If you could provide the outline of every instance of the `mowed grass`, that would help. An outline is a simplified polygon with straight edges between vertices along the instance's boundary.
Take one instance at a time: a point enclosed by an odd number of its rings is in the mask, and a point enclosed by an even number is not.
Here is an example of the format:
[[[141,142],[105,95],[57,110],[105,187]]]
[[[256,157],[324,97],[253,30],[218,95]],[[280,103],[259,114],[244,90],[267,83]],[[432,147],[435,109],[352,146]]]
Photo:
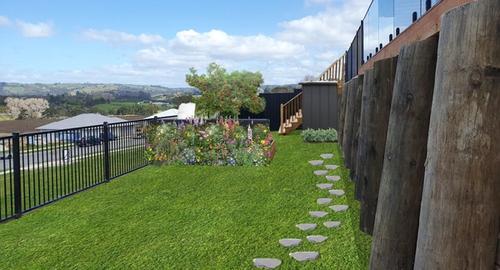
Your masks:
[[[342,176],[342,181],[335,183],[335,188],[344,188],[348,196],[333,199],[335,203],[347,203],[351,208],[345,213],[332,213],[327,207],[315,204],[318,197],[328,197],[328,191],[318,189],[315,184],[325,182],[324,177],[314,176],[312,172],[316,168],[308,164],[308,160],[319,158],[319,153],[335,152],[335,158],[326,164],[341,164],[340,153],[337,144],[307,144],[302,142],[298,132],[288,136],[276,136],[278,151],[271,165],[266,167],[246,167],[150,166],[87,191],[32,212],[19,219],[0,225],[0,258],[2,269],[253,269],[252,259],[258,257],[273,257],[283,259],[280,269],[366,269],[369,253],[370,238],[358,230],[359,205],[353,198],[354,190],[346,169],[337,169],[334,173]],[[328,236],[328,240],[322,244],[313,245],[305,241],[306,233],[295,228],[296,223],[315,222],[320,225],[327,220],[340,220],[342,224],[340,229],[327,229],[320,226],[312,233]],[[289,251],[319,251],[321,258],[313,262],[297,263],[288,256]],[[278,239],[295,237],[304,239],[303,245],[288,250],[278,245]],[[312,219],[307,213],[312,210],[330,211],[328,218]]]

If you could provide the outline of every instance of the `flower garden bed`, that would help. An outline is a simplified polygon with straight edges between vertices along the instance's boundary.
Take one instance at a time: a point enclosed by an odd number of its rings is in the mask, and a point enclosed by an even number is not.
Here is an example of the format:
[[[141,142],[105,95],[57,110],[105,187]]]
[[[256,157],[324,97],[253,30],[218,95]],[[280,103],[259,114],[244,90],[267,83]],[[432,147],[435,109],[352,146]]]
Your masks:
[[[206,123],[200,120],[195,120],[180,124],[170,123],[150,126],[147,131],[147,137],[148,141],[147,152],[148,159],[159,164],[209,165],[225,165],[234,166],[238,165],[249,166],[260,166],[269,164],[274,156],[276,150],[276,146],[268,126],[261,124],[254,125],[253,127],[247,126],[241,126],[238,121],[227,119],[221,119],[213,123]]]

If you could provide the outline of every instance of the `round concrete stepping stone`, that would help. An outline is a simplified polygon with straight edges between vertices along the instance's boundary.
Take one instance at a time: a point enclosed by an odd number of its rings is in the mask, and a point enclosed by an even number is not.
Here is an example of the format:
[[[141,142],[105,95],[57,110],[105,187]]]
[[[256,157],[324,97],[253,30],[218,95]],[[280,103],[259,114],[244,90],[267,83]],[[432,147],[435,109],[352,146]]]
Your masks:
[[[315,252],[307,251],[305,252],[294,252],[289,254],[292,258],[300,262],[315,260],[319,257],[319,252]]]
[[[341,180],[341,177],[337,175],[329,175],[325,176],[327,180],[332,182],[336,182]]]
[[[336,165],[325,165],[325,168],[328,170],[335,170],[340,167]]]
[[[326,221],[328,222],[324,222],[323,224],[325,227],[330,229],[331,228],[336,228],[340,227],[341,222],[339,221]]]
[[[319,205],[323,205],[328,204],[332,202],[332,199],[330,198],[319,198],[318,200],[317,198],[317,202]]]
[[[328,237],[320,235],[310,235],[306,237],[309,242],[312,243],[321,243],[327,240],[328,238]]]
[[[316,186],[321,189],[331,189],[333,186],[333,184],[329,183],[320,183],[322,184],[317,184]]]
[[[299,239],[288,238],[286,239],[280,239],[279,242],[281,246],[286,247],[294,247],[299,245],[302,241],[303,240]]]
[[[271,269],[277,268],[277,267],[281,265],[282,261],[278,259],[272,258],[256,258],[254,259],[253,260],[254,266],[258,268]]]
[[[313,174],[320,176],[325,175],[329,172],[326,170],[317,170],[313,172],[315,173]]]
[[[317,218],[321,218],[326,216],[327,214],[328,216],[328,212],[322,211],[311,211],[309,212],[310,216]]]
[[[305,223],[301,224],[297,224],[296,227],[301,230],[304,231],[310,231],[316,229],[317,225],[318,224],[310,223]]]
[[[329,207],[331,209],[335,212],[342,212],[346,211],[349,207],[348,205],[334,205]]]
[[[327,153],[319,155],[321,156],[321,158],[325,159],[329,159],[333,158],[334,155],[330,153]]]
[[[332,195],[338,196],[342,196],[345,195],[345,191],[340,189],[331,189],[333,190],[329,190],[329,193]]]
[[[312,160],[308,162],[310,163],[309,164],[313,165],[314,166],[319,166],[323,164],[324,162],[324,160]]]

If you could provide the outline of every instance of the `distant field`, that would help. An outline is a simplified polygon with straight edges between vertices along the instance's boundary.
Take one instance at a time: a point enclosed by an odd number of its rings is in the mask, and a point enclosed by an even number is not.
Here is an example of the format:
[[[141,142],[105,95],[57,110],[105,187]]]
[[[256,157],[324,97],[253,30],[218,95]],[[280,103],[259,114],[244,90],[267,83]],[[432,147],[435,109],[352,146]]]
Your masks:
[[[13,120],[13,119],[10,115],[2,113],[0,113],[0,121],[4,121]]]
[[[112,103],[99,104],[92,107],[92,109],[101,112],[110,112],[115,111],[121,107],[128,106],[133,106],[138,103],[134,102],[110,102]]]

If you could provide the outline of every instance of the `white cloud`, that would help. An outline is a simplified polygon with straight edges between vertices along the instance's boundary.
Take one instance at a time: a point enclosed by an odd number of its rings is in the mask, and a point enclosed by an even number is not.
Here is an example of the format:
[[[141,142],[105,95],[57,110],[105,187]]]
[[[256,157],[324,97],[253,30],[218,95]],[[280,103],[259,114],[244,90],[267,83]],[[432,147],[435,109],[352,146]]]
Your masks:
[[[30,23],[19,20],[17,20],[16,23],[17,26],[21,32],[23,36],[27,37],[34,38],[48,37],[53,35],[54,33],[53,24],[49,22]]]
[[[152,34],[145,34],[143,33],[136,35],[124,32],[117,31],[106,29],[105,30],[87,29],[82,33],[83,37],[87,39],[116,44],[131,43],[151,44],[163,42],[164,40],[160,35]]]
[[[333,0],[305,0],[305,4],[306,6],[317,5],[326,5],[331,4]]]
[[[11,23],[8,17],[4,16],[0,16],[0,27],[3,26],[9,26]]]

